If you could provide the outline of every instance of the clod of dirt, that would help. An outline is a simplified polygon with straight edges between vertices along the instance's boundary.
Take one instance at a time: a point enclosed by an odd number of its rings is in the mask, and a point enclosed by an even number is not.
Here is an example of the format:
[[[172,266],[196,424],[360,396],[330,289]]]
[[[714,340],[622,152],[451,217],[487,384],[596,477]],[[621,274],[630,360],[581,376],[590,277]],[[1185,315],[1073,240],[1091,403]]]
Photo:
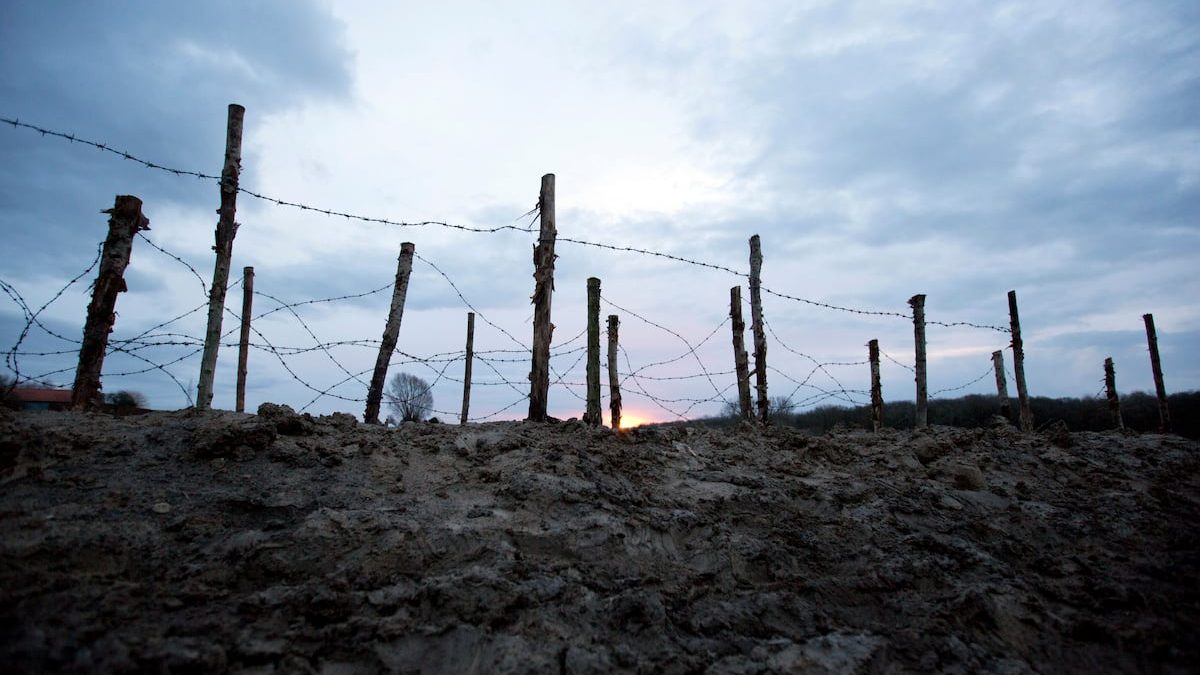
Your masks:
[[[1055,420],[1048,425],[1041,432],[1044,437],[1057,447],[1064,448],[1072,448],[1073,442],[1070,430],[1067,424],[1061,420]]]
[[[981,471],[978,467],[971,465],[959,465],[954,468],[953,475],[956,487],[965,490],[983,490],[987,489],[987,484]]]

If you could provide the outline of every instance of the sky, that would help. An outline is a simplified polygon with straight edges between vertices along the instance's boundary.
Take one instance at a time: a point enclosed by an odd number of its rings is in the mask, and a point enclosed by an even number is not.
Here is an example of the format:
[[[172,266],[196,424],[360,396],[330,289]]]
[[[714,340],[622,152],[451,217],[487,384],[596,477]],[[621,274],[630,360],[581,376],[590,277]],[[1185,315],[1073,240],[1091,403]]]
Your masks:
[[[777,293],[849,309],[908,314],[908,298],[925,293],[928,320],[1006,327],[1008,290],[1018,291],[1030,393],[1041,396],[1095,396],[1102,388],[1103,360],[1113,357],[1120,391],[1153,390],[1142,314],[1154,313],[1168,392],[1200,389],[1200,29],[1200,6],[1193,2],[703,2],[125,2],[113,4],[11,0],[0,23],[0,116],[97,141],[160,165],[219,175],[228,103],[246,106],[241,186],[275,198],[397,223],[436,221],[476,228],[530,227],[542,174],[555,173],[558,236],[658,252],[747,272],[751,234],[763,239],[763,285]],[[232,268],[255,267],[255,315],[287,303],[381,291],[359,298],[298,306],[256,319],[257,345],[250,358],[247,409],[269,400],[316,413],[361,412],[376,348],[338,342],[380,339],[401,242],[412,241],[417,251],[397,349],[421,358],[464,350],[467,301],[478,313],[474,349],[498,361],[475,363],[471,416],[490,419],[523,418],[532,328],[532,233],[513,228],[490,233],[356,221],[281,206],[241,194]],[[136,240],[112,340],[193,341],[204,335],[204,310],[154,328],[205,303],[219,195],[215,182],[153,170],[87,146],[0,123],[0,226],[5,242],[0,277],[35,310],[92,263],[115,194],[138,195],[152,226],[146,237],[196,270]],[[587,277],[602,279],[603,313],[620,315],[621,364],[626,416],[635,421],[714,415],[735,396],[728,291],[746,278],[674,260],[559,241],[553,307],[555,336],[550,414],[580,416]],[[769,394],[813,405],[867,400],[866,341],[880,340],[884,400],[913,399],[913,325],[902,316],[854,313],[765,294]],[[1001,330],[928,326],[929,389],[945,396],[995,392],[989,355],[1009,342]],[[144,347],[106,359],[104,390],[136,389],[162,410],[189,406],[200,361],[182,346]],[[21,374],[70,386],[74,359],[71,342],[27,325],[18,303],[0,297],[0,345]],[[398,354],[389,373],[408,372],[431,381],[439,417],[454,419],[461,404],[463,361],[413,363]],[[69,288],[38,316],[43,326],[71,341],[80,337],[92,273]],[[220,351],[214,407],[233,409],[237,349]],[[225,330],[234,328],[243,293],[228,293]]]

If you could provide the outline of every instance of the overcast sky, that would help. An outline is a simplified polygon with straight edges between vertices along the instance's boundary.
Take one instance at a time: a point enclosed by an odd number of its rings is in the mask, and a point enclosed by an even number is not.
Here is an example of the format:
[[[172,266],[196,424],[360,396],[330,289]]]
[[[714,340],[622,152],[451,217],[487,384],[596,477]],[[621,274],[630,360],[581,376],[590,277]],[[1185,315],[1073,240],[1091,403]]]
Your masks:
[[[221,169],[227,104],[246,106],[242,187],[287,200],[394,221],[437,220],[474,227],[527,226],[542,174],[556,173],[559,235],[657,251],[747,271],[749,236],[764,240],[764,285],[781,293],[851,308],[906,313],[909,296],[925,293],[929,320],[1007,326],[1007,290],[1019,292],[1031,394],[1086,397],[1100,391],[1104,357],[1114,357],[1121,391],[1153,389],[1141,314],[1154,313],[1169,392],[1200,388],[1200,5],[1194,2],[654,2],[358,2],[52,3],[12,0],[0,19],[0,115],[102,142],[160,164],[218,175]],[[0,221],[5,243],[0,275],[36,309],[93,260],[115,194],[139,195],[153,228],[145,235],[211,278],[216,184],[154,171],[94,149],[0,124]],[[401,241],[444,271],[477,310],[517,339],[478,321],[475,349],[520,349],[531,342],[532,234],[512,230],[491,234],[346,221],[242,197],[233,267],[255,266],[257,290],[288,302],[361,293],[390,283]],[[689,353],[684,341],[627,313],[638,313],[695,344],[722,326],[693,356],[640,373],[683,380],[641,380],[645,391],[663,400],[733,397],[731,365],[728,288],[745,280],[722,271],[560,242],[554,302],[557,345],[584,330],[586,277],[600,277],[633,369]],[[814,362],[861,362],[872,337],[899,363],[913,362],[912,324],[904,318],[850,314],[767,295],[770,393],[812,401],[824,390],[868,388],[866,366],[832,366],[811,376]],[[137,241],[113,339],[130,337],[205,302],[200,283],[183,265]],[[462,350],[467,308],[442,276],[417,260],[398,348],[418,356]],[[984,374],[1008,335],[988,329],[929,327],[930,390],[958,387]],[[296,309],[319,342],[380,338],[390,292]],[[166,366],[182,387],[161,371],[116,377],[146,365],[119,353],[106,361],[104,390],[142,390],[155,408],[184,408],[200,371],[197,357]],[[374,365],[372,349],[345,345],[285,359],[297,377],[320,391]],[[472,415],[485,416],[521,399],[529,366],[518,353],[514,363],[476,364]],[[269,400],[302,407],[316,396],[266,351],[252,352],[248,409]],[[73,340],[80,335],[90,275],[43,312],[45,326]],[[310,347],[315,339],[286,311],[256,326],[277,347]],[[689,402],[653,403],[629,380],[624,400],[630,417],[669,419]],[[434,388],[436,409],[458,411],[463,362],[457,361]],[[236,348],[221,352],[214,406],[232,409]],[[912,399],[912,374],[885,360],[884,399]],[[0,341],[9,349],[26,324],[15,302],[0,301]],[[580,415],[582,387],[554,387],[550,414]],[[70,355],[19,357],[21,374],[34,375],[73,365]],[[21,352],[58,351],[73,346],[34,328]],[[157,331],[203,336],[202,310]],[[307,410],[362,412],[362,403],[323,396]],[[584,381],[573,352],[553,361],[567,382]],[[189,350],[175,347],[138,352],[159,364],[184,356]],[[433,381],[445,364],[393,366]],[[346,399],[363,398],[365,387],[353,380],[332,390]],[[987,377],[950,395],[995,391]],[[720,403],[703,403],[685,414],[715,414]],[[227,306],[240,312],[241,291],[233,290]],[[523,401],[498,417],[523,417]],[[47,378],[69,386],[71,370]],[[276,306],[259,296],[256,311]]]

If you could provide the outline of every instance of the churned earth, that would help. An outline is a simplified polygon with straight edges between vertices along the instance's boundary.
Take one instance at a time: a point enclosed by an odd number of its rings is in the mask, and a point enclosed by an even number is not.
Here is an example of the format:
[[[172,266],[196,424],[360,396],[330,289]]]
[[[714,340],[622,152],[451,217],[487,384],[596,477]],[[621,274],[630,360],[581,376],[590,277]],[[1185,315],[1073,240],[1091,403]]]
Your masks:
[[[410,424],[394,430],[359,424],[350,415],[312,417],[266,403],[257,414],[170,412],[123,418],[77,413],[0,413],[0,660],[6,672],[475,673],[610,673],[1194,672],[1200,659],[1200,445],[1174,436],[1052,431],[1024,435],[1004,424],[988,430],[936,428],[917,432],[842,432],[813,437],[793,430],[654,428],[615,435],[575,423]]]

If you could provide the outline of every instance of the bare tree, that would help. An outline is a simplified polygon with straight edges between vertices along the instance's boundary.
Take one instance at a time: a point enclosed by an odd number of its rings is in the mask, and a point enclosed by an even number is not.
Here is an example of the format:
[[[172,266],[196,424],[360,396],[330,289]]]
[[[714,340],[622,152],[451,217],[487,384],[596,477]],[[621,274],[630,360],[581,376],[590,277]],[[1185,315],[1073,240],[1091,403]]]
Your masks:
[[[406,373],[398,373],[392,377],[384,394],[388,407],[401,422],[421,421],[426,417],[433,407],[433,399],[430,385],[419,377]]]
[[[128,390],[121,390],[116,392],[104,395],[104,402],[109,405],[116,407],[135,408],[147,408],[147,399],[145,395],[140,392]]]

